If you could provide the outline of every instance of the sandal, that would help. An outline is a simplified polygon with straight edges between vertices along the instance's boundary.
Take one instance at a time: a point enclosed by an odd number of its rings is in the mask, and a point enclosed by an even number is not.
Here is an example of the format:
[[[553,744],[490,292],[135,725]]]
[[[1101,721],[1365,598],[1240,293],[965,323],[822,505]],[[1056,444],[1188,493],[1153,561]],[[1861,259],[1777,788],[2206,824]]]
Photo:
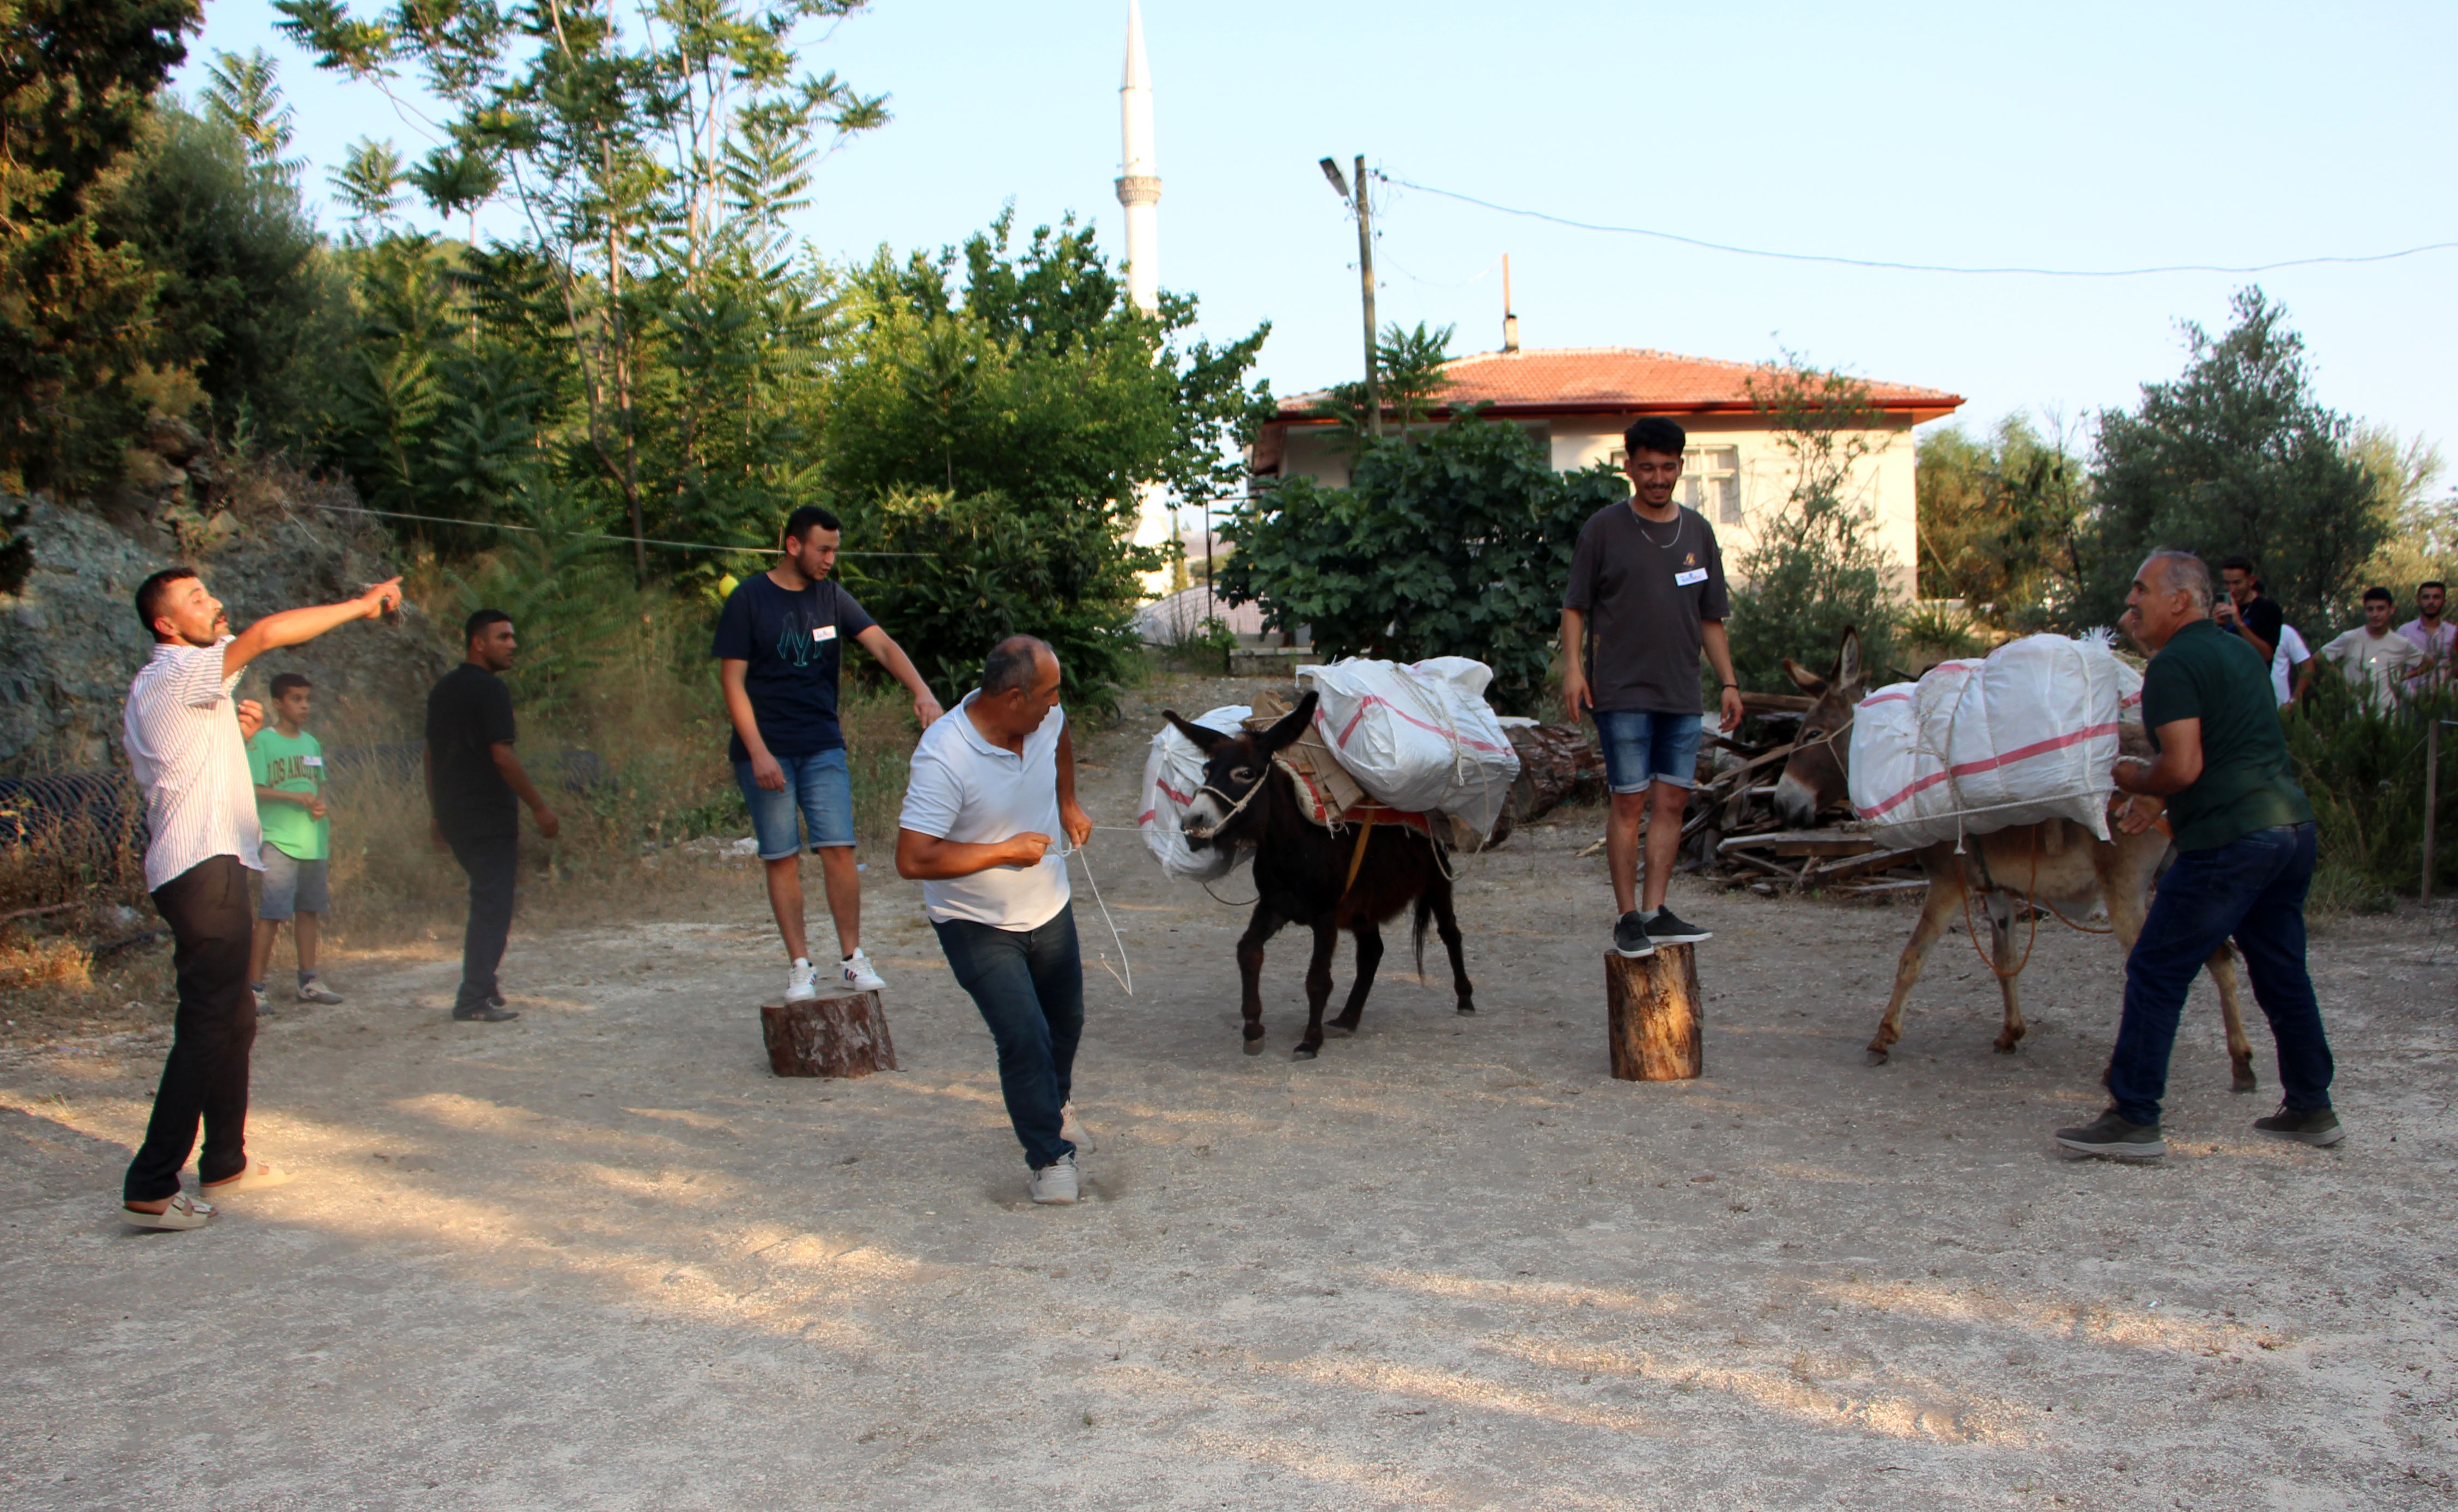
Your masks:
[[[181,1231],[202,1228],[216,1216],[217,1210],[211,1203],[190,1196],[183,1192],[173,1196],[163,1212],[152,1212],[123,1205],[118,1214],[121,1221],[134,1228],[157,1231]]]
[[[296,1173],[289,1170],[274,1166],[267,1162],[257,1161],[238,1174],[219,1181],[203,1184],[202,1191],[216,1195],[262,1190],[286,1184],[295,1179]]]

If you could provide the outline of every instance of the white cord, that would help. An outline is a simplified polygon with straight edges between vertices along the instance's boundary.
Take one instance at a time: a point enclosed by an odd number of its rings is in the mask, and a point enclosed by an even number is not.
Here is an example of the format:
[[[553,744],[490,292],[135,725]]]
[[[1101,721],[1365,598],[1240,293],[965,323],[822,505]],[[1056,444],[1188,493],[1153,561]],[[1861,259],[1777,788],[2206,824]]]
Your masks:
[[[1088,882],[1092,888],[1105,923],[1111,930],[1126,973],[1121,977],[1118,969],[1111,966],[1105,953],[1099,959],[1100,963],[1121,985],[1128,996],[1133,997],[1132,975],[1132,963],[1125,949],[1122,937],[1107,908],[1088,861],[1084,860],[1084,850],[1080,846],[1064,851],[1063,855],[1076,859],[1082,866]],[[1124,828],[1117,826],[1094,826],[1097,828]]]

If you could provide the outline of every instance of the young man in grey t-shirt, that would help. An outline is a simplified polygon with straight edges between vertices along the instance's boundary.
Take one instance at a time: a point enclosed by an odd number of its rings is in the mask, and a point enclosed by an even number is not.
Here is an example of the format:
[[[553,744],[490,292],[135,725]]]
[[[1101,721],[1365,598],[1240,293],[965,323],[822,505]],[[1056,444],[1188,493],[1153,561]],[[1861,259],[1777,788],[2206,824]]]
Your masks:
[[[1625,469],[1635,488],[1631,501],[1597,511],[1582,529],[1573,559],[1562,612],[1563,696],[1573,721],[1588,713],[1598,726],[1612,796],[1606,845],[1619,916],[1613,947],[1627,959],[1652,955],[1657,942],[1704,942],[1711,933],[1682,921],[1663,904],[1702,738],[1698,660],[1702,649],[1721,683],[1719,729],[1730,732],[1743,716],[1724,626],[1729,601],[1716,533],[1701,514],[1673,503],[1687,443],[1684,428],[1666,417],[1646,417],[1625,432]],[[1635,864],[1640,818],[1652,808],[1641,900]],[[1586,667],[1586,636],[1595,635],[1594,671]]]

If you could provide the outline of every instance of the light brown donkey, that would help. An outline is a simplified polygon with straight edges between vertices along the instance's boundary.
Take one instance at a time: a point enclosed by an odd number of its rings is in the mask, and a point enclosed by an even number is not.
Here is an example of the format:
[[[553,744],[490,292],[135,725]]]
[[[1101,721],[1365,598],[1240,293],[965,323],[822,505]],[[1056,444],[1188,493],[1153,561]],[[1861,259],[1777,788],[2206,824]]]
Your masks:
[[[1902,1012],[1930,950],[1959,913],[1968,919],[1975,898],[1988,913],[2005,1018],[1993,1047],[2010,1053],[2026,1032],[2016,982],[2029,958],[2031,936],[2017,948],[2015,923],[2026,901],[2069,922],[2080,921],[2102,900],[2118,944],[2130,952],[2143,923],[2150,887],[2169,853],[2170,838],[2156,827],[2132,837],[2112,829],[2113,839],[2101,842],[2076,823],[2052,819],[1965,838],[1960,853],[1952,841],[1939,841],[1916,853],[1928,884],[1925,908],[1900,957],[1892,995],[1867,1051],[1868,1065],[1883,1065],[1899,1037]],[[1802,743],[1784,769],[1772,802],[1787,825],[1808,828],[1823,809],[1847,801],[1850,730],[1856,706],[1864,694],[1857,632],[1845,630],[1833,672],[1823,678],[1788,659],[1783,664],[1794,682],[1818,699],[1802,720]],[[2223,942],[2207,964],[2218,990],[2236,1092],[2248,1092],[2257,1086],[2240,1013],[2237,972],[2232,951]],[[2138,724],[2127,723],[2120,734],[2124,754],[2150,757],[2152,746]]]

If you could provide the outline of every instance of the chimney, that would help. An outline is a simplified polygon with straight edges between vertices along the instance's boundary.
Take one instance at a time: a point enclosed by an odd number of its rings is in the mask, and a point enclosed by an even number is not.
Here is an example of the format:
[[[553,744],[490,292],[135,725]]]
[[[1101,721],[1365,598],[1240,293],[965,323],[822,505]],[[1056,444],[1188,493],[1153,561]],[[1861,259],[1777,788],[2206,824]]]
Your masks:
[[[1503,348],[1504,353],[1517,353],[1520,349],[1520,342],[1517,319],[1512,309],[1509,254],[1504,254],[1502,259],[1504,303],[1505,307]]]

